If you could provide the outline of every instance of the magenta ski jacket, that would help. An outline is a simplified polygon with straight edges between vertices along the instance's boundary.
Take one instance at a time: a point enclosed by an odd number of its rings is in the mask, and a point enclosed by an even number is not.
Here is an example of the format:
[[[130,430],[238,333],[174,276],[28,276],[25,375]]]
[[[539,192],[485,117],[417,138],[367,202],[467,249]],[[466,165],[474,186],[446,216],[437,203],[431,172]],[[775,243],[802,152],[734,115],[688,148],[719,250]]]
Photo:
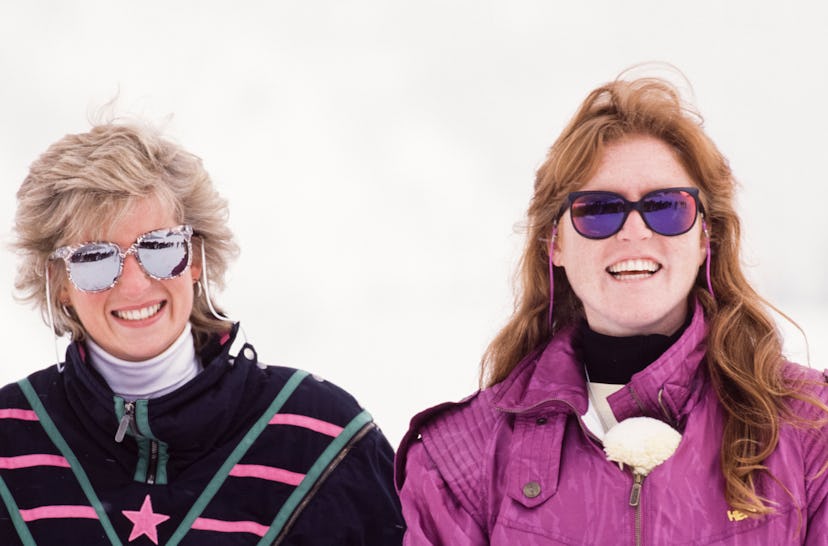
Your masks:
[[[631,496],[635,481],[630,469],[608,461],[599,441],[581,421],[589,405],[583,368],[573,348],[574,328],[558,333],[544,349],[524,360],[505,380],[458,403],[441,404],[415,416],[396,456],[396,482],[408,528],[404,544],[461,546],[474,545],[524,546],[559,545],[828,545],[828,426],[816,431],[783,424],[775,452],[765,462],[774,478],[760,476],[758,492],[773,503],[775,514],[754,519],[726,504],[720,457],[724,412],[708,379],[705,366],[706,324],[699,305],[680,340],[608,400],[619,421],[636,416],[649,416],[666,422],[683,434],[675,453],[643,479],[637,501]],[[813,391],[824,401],[828,400],[828,376],[791,364],[788,371],[813,381]],[[818,411],[811,404],[792,402],[797,412],[819,418]]]

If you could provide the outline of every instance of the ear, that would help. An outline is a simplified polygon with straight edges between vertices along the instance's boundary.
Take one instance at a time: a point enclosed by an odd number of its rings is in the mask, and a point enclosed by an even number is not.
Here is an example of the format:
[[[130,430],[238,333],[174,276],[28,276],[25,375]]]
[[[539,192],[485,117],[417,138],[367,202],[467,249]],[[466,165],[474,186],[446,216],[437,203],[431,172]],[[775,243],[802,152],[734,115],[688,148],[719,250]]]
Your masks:
[[[190,271],[193,282],[199,282],[202,270],[200,256],[197,261],[194,257],[194,259],[190,266]]]
[[[549,245],[550,247],[549,252],[551,252],[552,264],[558,267],[563,267],[562,244],[562,231],[557,224],[553,228]]]
[[[195,282],[199,281],[202,271],[202,261],[201,246],[203,242],[200,237],[194,236],[191,244],[193,256],[191,257],[190,271],[192,279]]]
[[[702,214],[701,221],[701,227],[699,253],[699,265],[700,267],[704,265],[706,260],[709,249],[709,237],[710,237],[706,222]]]
[[[58,296],[57,301],[64,304],[71,304],[71,296],[73,292],[73,288],[71,285],[71,281],[67,275],[62,275],[62,280],[58,292]]]

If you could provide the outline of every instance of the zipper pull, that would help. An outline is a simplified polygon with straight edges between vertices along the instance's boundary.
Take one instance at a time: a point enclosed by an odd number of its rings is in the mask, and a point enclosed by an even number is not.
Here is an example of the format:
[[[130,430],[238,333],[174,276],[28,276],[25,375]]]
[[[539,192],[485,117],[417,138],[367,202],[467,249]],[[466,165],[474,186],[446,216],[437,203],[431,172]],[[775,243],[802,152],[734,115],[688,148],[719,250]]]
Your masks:
[[[121,419],[115,435],[115,441],[118,443],[122,442],[134,419],[135,402],[124,402],[124,414]]]
[[[635,473],[629,501],[630,506],[635,507],[639,506],[641,493],[642,483],[644,478],[641,474]]]

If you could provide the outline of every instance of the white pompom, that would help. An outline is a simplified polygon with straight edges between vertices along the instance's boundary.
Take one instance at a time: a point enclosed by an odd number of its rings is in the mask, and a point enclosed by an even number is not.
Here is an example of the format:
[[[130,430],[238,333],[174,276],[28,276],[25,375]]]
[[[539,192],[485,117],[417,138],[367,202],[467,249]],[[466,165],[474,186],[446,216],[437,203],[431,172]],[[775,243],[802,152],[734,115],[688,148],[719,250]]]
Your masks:
[[[634,417],[622,421],[607,432],[604,439],[604,450],[609,460],[630,466],[636,474],[646,476],[657,466],[673,455],[681,440],[681,434],[667,424],[655,419],[647,417]]]

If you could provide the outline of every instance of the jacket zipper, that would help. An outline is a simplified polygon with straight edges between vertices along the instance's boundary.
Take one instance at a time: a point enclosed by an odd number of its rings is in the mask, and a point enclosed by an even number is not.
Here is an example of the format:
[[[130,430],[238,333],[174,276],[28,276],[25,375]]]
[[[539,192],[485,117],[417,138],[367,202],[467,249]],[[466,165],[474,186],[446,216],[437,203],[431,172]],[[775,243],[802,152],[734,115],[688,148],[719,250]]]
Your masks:
[[[151,439],[150,444],[150,459],[148,465],[147,475],[146,482],[151,485],[155,483],[157,471],[158,459],[158,452],[159,450],[157,441]]]
[[[119,425],[115,435],[115,441],[118,443],[122,442],[126,434],[127,430],[134,430],[134,423],[135,403],[131,401],[124,403],[124,413],[119,423]]]
[[[135,415],[136,403],[133,401],[124,401],[124,413],[119,422],[119,425],[115,435],[115,441],[119,443],[123,441],[128,430],[132,431],[134,436],[138,436],[135,429]],[[149,458],[146,479],[146,483],[151,484],[155,483],[157,476],[159,453],[159,443],[155,440],[151,438],[149,446]]]
[[[641,538],[642,525],[641,518],[641,491],[643,486],[644,476],[640,474],[636,473],[633,476],[634,480],[632,485],[629,502],[629,505],[635,509],[634,520],[634,526],[635,546],[641,546],[642,543]]]
[[[635,472],[632,477],[634,478],[630,494],[629,505],[635,509],[634,520],[634,534],[636,546],[641,546],[642,542],[642,536],[641,491],[643,486],[644,476]],[[519,411],[497,408],[500,412],[513,414],[524,413],[551,402],[560,403],[568,407],[578,417],[578,422],[583,432],[594,441],[601,445],[601,440],[594,435],[584,424],[575,407],[570,403],[560,399],[549,399]],[[643,406],[633,388],[629,386],[630,392],[639,408],[645,413]],[[672,421],[661,399],[661,392],[659,392],[659,402],[661,409],[668,421]]]
[[[634,528],[635,546],[642,546],[642,536],[641,491],[643,486],[644,476],[635,472],[632,477],[634,478],[630,494],[629,505],[635,509],[634,518]],[[568,402],[558,399],[549,399],[543,402],[524,409],[519,411],[498,408],[500,412],[515,414],[528,412],[542,405],[552,402],[560,403],[566,406],[577,416],[580,427],[587,437],[591,439],[598,444],[602,444],[601,440],[594,435],[584,424],[575,407]],[[637,402],[637,395],[633,392],[634,397]]]
[[[306,507],[311,501],[330,475],[358,442],[372,430],[377,426],[371,421],[363,427],[348,443],[329,464],[313,486],[305,495],[301,502],[293,511],[290,517],[283,527],[281,531],[274,541],[271,546],[280,546],[286,538],[296,520],[302,513]]]

